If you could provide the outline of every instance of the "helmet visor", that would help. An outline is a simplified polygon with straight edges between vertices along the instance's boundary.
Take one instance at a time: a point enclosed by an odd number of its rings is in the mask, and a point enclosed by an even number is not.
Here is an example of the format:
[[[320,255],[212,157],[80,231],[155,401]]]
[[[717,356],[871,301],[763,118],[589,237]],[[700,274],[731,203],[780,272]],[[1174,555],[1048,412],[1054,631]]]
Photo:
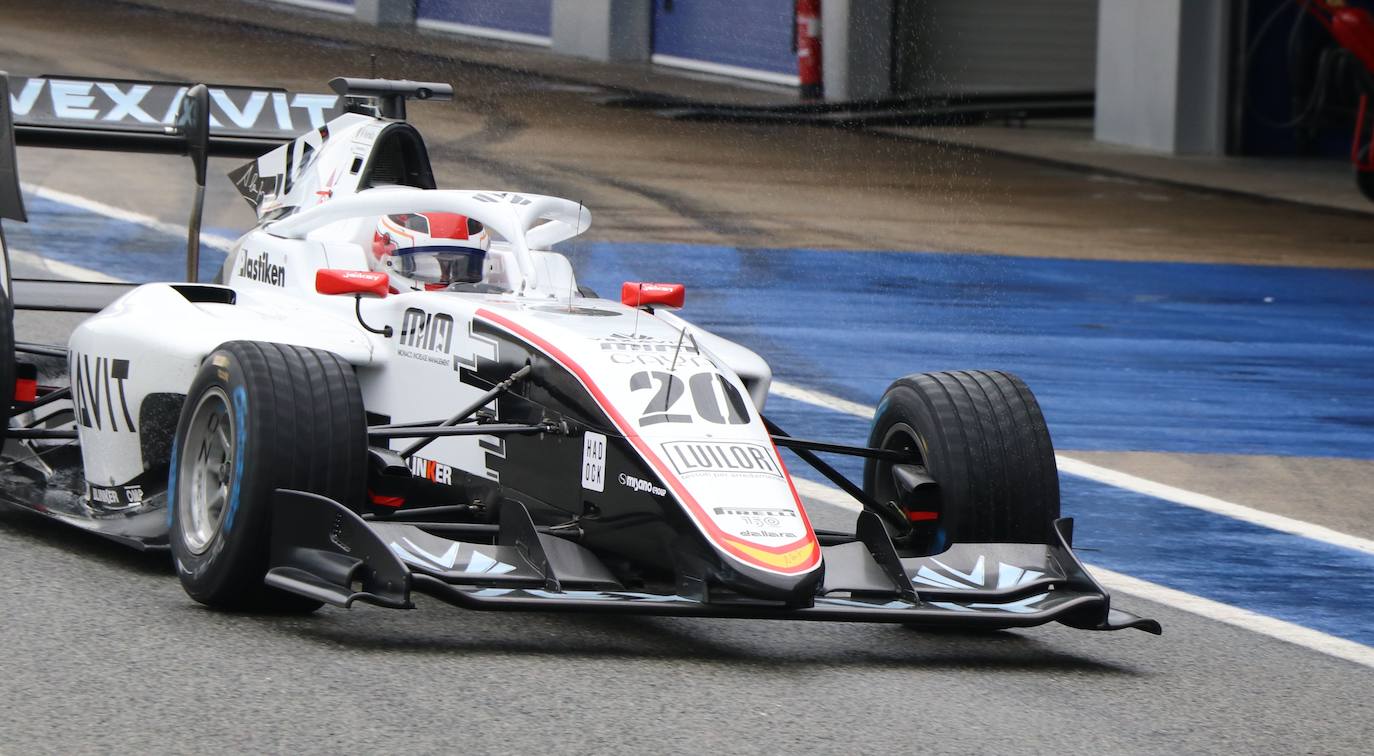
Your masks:
[[[485,251],[477,247],[441,246],[434,245],[396,249],[393,253],[399,260],[402,275],[420,282],[432,284],[476,283],[482,281],[485,256]]]

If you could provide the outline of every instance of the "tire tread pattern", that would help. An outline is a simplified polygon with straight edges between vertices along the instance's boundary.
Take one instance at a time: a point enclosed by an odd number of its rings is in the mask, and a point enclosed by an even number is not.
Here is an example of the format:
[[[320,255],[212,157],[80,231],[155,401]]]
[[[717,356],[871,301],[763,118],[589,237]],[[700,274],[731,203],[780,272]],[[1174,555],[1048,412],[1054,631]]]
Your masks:
[[[1023,381],[1007,372],[974,370],[915,374],[896,380],[884,395],[868,444],[880,446],[889,427],[901,421],[917,431],[926,466],[941,488],[941,522],[950,542],[1051,542],[1053,522],[1061,513],[1058,477],[1052,443],[1039,404]],[[871,460],[865,464],[864,487],[872,493],[877,475],[886,473],[880,464]]]
[[[221,555],[231,559],[218,579],[186,588],[194,599],[218,608],[280,611],[310,609],[309,603],[269,588],[261,582],[268,563],[270,544],[270,502],[276,488],[305,490],[331,498],[346,506],[359,511],[366,495],[366,418],[353,367],[333,353],[299,346],[269,342],[235,341],[222,344],[215,352],[231,355],[248,394],[247,423],[250,430],[245,456],[240,505],[234,529],[245,528],[248,541]],[[188,396],[188,412],[195,400]]]

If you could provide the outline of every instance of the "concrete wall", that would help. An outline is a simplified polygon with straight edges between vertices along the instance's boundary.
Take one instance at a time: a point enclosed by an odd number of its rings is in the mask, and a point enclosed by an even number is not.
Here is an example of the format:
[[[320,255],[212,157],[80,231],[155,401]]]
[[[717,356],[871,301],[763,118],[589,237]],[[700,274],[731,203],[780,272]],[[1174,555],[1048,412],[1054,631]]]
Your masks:
[[[1100,0],[1096,96],[1095,138],[1102,141],[1175,153],[1222,154],[1225,148],[1228,4],[1214,1],[1182,0]]]
[[[903,2],[908,0],[822,0],[822,61],[825,99],[834,101],[872,99],[889,96],[891,89],[891,31],[893,2]]]
[[[552,48],[555,52],[602,61],[647,61],[651,53],[651,34],[653,11],[652,0],[552,0]]]
[[[374,25],[395,26],[410,26],[414,24],[416,19],[416,0],[355,0],[354,7],[355,16],[358,21]]]

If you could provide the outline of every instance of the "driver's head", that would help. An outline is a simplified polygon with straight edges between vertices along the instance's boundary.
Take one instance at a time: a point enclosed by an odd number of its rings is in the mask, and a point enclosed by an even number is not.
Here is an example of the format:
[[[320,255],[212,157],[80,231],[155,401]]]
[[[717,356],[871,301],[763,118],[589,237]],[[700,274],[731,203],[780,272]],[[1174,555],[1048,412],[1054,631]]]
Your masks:
[[[373,238],[371,266],[375,270],[387,272],[398,290],[438,290],[455,283],[477,283],[482,279],[485,255],[490,246],[490,236],[481,223],[464,215],[450,213],[428,212],[382,216],[379,220]]]

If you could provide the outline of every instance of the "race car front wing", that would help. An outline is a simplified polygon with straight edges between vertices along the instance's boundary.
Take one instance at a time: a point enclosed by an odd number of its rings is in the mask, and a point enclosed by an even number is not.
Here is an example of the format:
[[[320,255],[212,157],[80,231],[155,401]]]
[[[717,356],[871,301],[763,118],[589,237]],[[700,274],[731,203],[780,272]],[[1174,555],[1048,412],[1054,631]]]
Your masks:
[[[359,601],[389,608],[413,608],[412,593],[422,593],[470,610],[551,611],[705,617],[910,623],[915,625],[978,628],[1030,627],[1054,621],[1076,628],[1094,630],[1139,629],[1160,635],[1160,623],[1112,608],[1109,596],[1087,571],[1072,552],[1072,520],[1057,520],[1055,544],[956,543],[938,556],[901,557],[876,514],[861,512],[854,536],[823,539],[824,579],[810,604],[797,606],[714,591],[701,582],[681,581],[675,593],[649,593],[627,589],[593,553],[549,528],[536,527],[522,504],[503,502],[498,525],[435,523],[418,524],[369,521],[327,497],[279,489],[275,503],[270,568],[265,579],[273,587],[345,608]],[[450,539],[446,535],[493,541],[489,543]]]

